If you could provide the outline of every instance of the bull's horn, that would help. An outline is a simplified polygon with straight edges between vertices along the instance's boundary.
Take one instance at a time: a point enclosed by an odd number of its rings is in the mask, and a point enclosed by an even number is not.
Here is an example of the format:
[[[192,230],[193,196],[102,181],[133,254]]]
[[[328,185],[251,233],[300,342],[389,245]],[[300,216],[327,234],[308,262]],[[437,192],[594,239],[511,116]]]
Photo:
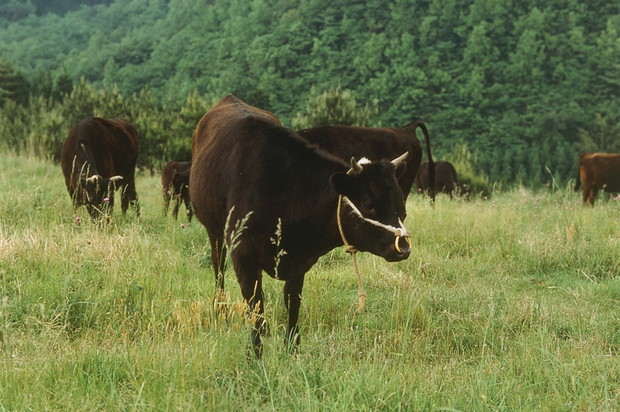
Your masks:
[[[407,158],[408,154],[408,152],[405,152],[400,156],[391,161],[391,163],[395,165],[397,167]]]
[[[348,173],[349,174],[358,174],[362,172],[363,168],[355,159],[356,158],[352,157],[350,162],[351,168]]]
[[[117,180],[122,180],[123,178],[122,176],[118,175],[111,177],[109,179],[110,182],[119,181]]]
[[[94,175],[87,178],[86,177],[86,182],[89,183],[96,183],[102,177],[99,175]]]

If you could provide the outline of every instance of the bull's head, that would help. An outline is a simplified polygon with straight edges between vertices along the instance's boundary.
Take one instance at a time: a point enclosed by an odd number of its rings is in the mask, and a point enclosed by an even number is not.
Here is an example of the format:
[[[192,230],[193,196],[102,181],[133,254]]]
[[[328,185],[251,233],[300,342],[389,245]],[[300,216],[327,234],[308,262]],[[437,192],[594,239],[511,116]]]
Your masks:
[[[92,218],[97,219],[103,214],[107,214],[113,205],[114,201],[114,192],[118,184],[124,180],[122,176],[115,176],[107,178],[97,174],[89,177],[83,177],[80,182],[83,191],[86,198],[86,203],[88,211]]]
[[[367,251],[384,258],[389,261],[396,261],[406,259],[410,253],[410,246],[409,235],[402,222],[406,217],[405,205],[402,191],[397,180],[397,170],[404,166],[404,161],[409,153],[405,153],[399,157],[391,161],[372,162],[351,160],[351,167],[347,173],[334,174],[330,180],[332,185],[342,198],[342,212],[340,217],[345,238],[352,246],[361,251]]]

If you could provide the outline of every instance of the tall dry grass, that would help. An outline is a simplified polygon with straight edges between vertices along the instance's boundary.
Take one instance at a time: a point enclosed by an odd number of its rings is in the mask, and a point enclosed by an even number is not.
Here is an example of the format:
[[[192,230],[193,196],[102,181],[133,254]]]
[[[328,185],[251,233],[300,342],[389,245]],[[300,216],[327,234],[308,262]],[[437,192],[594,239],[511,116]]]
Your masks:
[[[339,248],[323,257],[307,275],[300,319],[302,344],[296,356],[284,351],[285,314],[280,281],[266,280],[266,314],[270,326],[262,361],[248,359],[249,335],[234,274],[227,271],[228,309],[218,316],[213,308],[214,282],[205,232],[200,224],[163,218],[158,176],[138,174],[137,188],[142,208],[142,218],[115,210],[112,223],[104,227],[91,223],[83,208],[74,213],[57,164],[6,154],[0,161],[0,410],[461,410],[618,410],[620,406],[620,262],[620,203],[602,200],[593,208],[581,206],[579,195],[564,187],[552,193],[535,193],[523,188],[468,202],[439,197],[435,209],[415,194],[409,199],[407,225],[414,236],[413,254],[407,261],[391,264],[371,255],[358,256],[368,298],[365,309],[356,316],[357,283],[349,257]]]

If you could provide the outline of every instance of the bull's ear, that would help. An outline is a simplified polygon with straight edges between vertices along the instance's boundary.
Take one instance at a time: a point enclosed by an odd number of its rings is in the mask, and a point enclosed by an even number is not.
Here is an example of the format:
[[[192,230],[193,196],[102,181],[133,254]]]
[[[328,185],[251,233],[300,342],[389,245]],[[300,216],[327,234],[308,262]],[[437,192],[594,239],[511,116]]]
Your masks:
[[[355,178],[352,176],[345,173],[335,173],[330,178],[330,182],[338,194],[349,196],[354,192],[355,184]]]

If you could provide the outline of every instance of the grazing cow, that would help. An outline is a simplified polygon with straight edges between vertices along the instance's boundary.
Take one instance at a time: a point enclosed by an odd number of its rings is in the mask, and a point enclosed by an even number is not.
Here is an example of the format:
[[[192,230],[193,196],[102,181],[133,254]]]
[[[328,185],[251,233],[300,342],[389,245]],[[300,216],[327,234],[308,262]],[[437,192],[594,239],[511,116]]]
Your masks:
[[[419,192],[424,193],[431,193],[432,190],[435,193],[443,193],[447,194],[452,198],[458,187],[458,181],[456,169],[449,161],[436,161],[434,167],[435,171],[434,176],[434,185],[431,187],[429,176],[429,166],[428,162],[422,162],[416,177],[416,184]]]
[[[180,162],[172,161],[166,164],[162,170],[161,183],[162,183],[164,202],[164,215],[168,215],[167,214],[171,198],[174,202],[172,214],[176,221],[181,202],[185,205],[188,221],[191,222],[193,211],[190,200],[189,189],[189,178],[191,166],[191,161]]]
[[[406,162],[406,169],[400,176],[398,180],[405,199],[408,197],[420,165],[422,157],[422,148],[416,134],[416,129],[420,128],[424,134],[428,157],[430,164],[434,165],[431,152],[428,131],[424,122],[416,121],[400,128],[377,128],[346,126],[327,126],[301,130],[298,132],[302,137],[332,154],[344,159],[365,157],[372,161],[392,159],[405,152],[409,153]],[[431,197],[434,201],[434,195],[431,191]],[[434,173],[434,167],[429,172]]]
[[[135,185],[135,166],[138,153],[138,134],[135,128],[125,120],[119,119],[107,119],[92,117],[83,120],[72,126],[62,148],[61,155],[61,166],[67,187],[75,208],[85,204],[89,214],[94,220],[111,211],[114,203],[114,192],[117,188],[121,188],[121,207],[124,215],[131,201],[134,206],[139,217],[139,210]]]
[[[297,324],[305,274],[321,256],[345,242],[361,251],[367,251],[391,261],[405,260],[410,254],[410,240],[402,221],[405,217],[405,204],[397,179],[397,172],[407,153],[392,161],[360,162],[351,159],[351,165],[309,143],[295,132],[283,126],[275,115],[246,104],[235,96],[226,97],[202,117],[193,133],[192,144],[192,166],[190,176],[190,194],[196,216],[205,227],[209,237],[218,293],[223,291],[225,257],[228,249],[244,300],[255,314],[252,339],[255,354],[260,357],[262,348],[260,336],[265,329],[262,283],[262,271],[284,282],[284,301],[288,310],[287,342],[291,348],[300,343]]]
[[[580,183],[583,187],[583,193],[582,198],[584,203],[588,203],[593,206],[598,189],[602,189],[606,192],[620,192],[620,154],[598,153],[585,153],[580,156],[578,174],[574,190],[578,190]]]

